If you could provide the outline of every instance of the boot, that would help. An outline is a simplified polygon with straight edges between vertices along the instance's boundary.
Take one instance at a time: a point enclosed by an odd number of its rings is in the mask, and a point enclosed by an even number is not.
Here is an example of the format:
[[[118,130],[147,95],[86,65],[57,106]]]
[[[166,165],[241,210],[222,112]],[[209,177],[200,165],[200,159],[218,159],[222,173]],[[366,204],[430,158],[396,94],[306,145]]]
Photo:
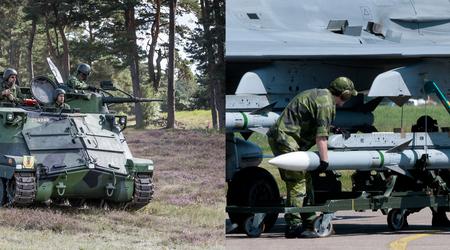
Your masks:
[[[437,212],[432,209],[432,226],[435,227],[450,227],[450,220],[447,218],[445,210],[441,208],[437,208]]]
[[[316,232],[310,229],[306,229],[301,235],[301,238],[318,238],[319,236]]]
[[[303,231],[301,224],[297,225],[287,225],[285,231],[285,238],[299,238],[301,235]]]

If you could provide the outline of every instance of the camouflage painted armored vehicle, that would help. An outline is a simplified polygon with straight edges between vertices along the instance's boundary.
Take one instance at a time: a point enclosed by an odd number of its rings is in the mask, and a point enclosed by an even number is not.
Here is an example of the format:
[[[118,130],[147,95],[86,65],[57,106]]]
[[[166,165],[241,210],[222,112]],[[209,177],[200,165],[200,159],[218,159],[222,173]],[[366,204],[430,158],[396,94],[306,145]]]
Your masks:
[[[47,107],[54,99],[54,91],[59,85],[45,77],[37,77],[32,80],[30,91],[35,101],[25,100],[24,103],[32,106],[18,105],[13,107],[8,103],[1,103],[0,111],[0,205],[28,205],[41,202],[69,202],[73,206],[81,206],[87,202],[93,202],[102,206],[127,207],[139,208],[149,203],[153,193],[153,161],[146,159],[134,158],[121,131],[126,128],[127,117],[113,114],[108,109],[108,103],[144,102],[153,100],[130,97],[114,97],[108,93],[115,89],[110,82],[103,82],[101,88],[96,91],[72,93],[67,91],[66,100],[72,109],[55,112],[54,108]]]

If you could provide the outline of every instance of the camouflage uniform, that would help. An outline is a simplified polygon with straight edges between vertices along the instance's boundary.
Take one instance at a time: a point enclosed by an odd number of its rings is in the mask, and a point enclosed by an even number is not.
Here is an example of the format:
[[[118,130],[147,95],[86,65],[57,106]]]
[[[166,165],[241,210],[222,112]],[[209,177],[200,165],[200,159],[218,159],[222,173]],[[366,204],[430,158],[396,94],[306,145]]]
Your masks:
[[[67,103],[62,103],[61,105],[55,102],[54,108],[55,107],[57,112],[59,112],[63,109],[71,109],[70,105],[66,104]]]
[[[276,122],[271,128],[268,133],[268,138],[269,144],[275,156],[295,151],[305,151],[310,149],[315,143],[316,137],[328,136],[330,125],[335,118],[336,106],[334,97],[328,89],[310,89],[299,94],[290,102]],[[314,200],[312,181],[310,173],[306,172],[292,171],[279,169],[282,180],[286,182],[287,196],[287,206],[292,206],[301,207],[305,204],[311,204]],[[286,213],[285,218],[287,225],[297,225],[302,221],[307,226],[311,226],[311,222],[315,217],[315,213],[300,213],[301,219],[298,214]]]
[[[11,99],[7,96],[4,96],[0,94],[0,102],[8,102],[19,103],[22,101],[23,97],[20,91],[19,87],[14,84],[13,86],[9,88],[11,93],[10,94]],[[7,81],[3,81],[2,85],[2,89],[0,92],[4,90],[8,89],[8,83]]]
[[[89,85],[84,81],[80,80],[75,76],[70,75],[67,81],[67,86],[72,89],[79,89],[84,90],[89,88]]]

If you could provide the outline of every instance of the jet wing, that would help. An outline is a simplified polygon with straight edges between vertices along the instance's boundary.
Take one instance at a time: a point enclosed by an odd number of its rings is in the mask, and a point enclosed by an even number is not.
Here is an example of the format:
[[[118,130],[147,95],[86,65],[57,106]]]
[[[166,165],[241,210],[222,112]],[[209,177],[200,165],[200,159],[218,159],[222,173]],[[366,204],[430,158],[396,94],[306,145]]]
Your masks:
[[[227,60],[261,60],[344,57],[393,58],[428,57],[450,57],[450,2],[441,0],[437,0],[432,4],[421,1],[383,1],[345,0],[341,1],[307,0],[303,1],[289,0],[280,1],[272,0],[231,0],[227,2],[226,21],[226,54]]]

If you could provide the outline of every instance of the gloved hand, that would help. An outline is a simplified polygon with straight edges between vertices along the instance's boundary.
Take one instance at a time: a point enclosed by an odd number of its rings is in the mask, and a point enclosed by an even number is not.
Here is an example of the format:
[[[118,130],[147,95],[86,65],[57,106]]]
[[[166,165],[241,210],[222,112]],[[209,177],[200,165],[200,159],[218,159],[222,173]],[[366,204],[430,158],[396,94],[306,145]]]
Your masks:
[[[321,159],[320,164],[316,170],[315,171],[319,173],[326,171],[329,165],[329,163],[325,161],[322,161]]]
[[[348,139],[350,136],[350,132],[345,129],[337,127],[333,127],[335,128],[332,131],[333,133],[338,134],[343,134],[341,135],[345,138],[343,139]]]

